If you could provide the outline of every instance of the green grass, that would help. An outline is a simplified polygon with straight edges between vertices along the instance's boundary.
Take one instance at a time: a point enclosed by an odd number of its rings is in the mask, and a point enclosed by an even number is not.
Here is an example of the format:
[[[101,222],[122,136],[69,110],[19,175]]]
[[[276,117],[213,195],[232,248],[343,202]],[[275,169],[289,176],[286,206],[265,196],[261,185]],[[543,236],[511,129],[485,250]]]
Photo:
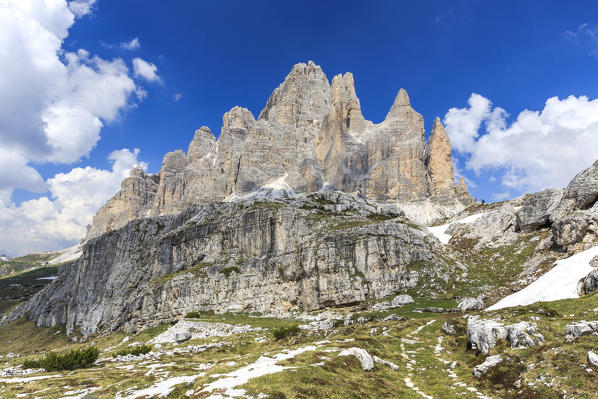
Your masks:
[[[230,267],[227,267],[219,271],[223,274],[228,278],[233,273],[240,273],[240,271],[238,267],[234,266]]]
[[[295,325],[290,326],[286,327],[284,326],[276,328],[272,330],[272,333],[275,339],[278,340],[286,339],[292,336],[298,335],[301,331],[299,328],[299,326],[295,324]]]
[[[137,356],[143,354],[149,353],[152,349],[151,345],[147,345],[143,344],[145,345],[139,345],[132,347],[120,350],[113,354],[113,357],[131,355]]]

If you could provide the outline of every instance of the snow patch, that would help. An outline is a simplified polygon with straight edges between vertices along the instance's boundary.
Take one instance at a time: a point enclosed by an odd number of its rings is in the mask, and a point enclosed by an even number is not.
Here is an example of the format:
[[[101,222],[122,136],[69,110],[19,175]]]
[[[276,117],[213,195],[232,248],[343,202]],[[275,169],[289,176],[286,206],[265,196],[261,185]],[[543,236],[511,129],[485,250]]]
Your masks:
[[[175,377],[158,382],[152,386],[148,388],[136,391],[126,394],[128,396],[122,396],[119,394],[117,394],[116,398],[123,399],[133,399],[143,397],[165,397],[169,395],[171,391],[173,391],[176,385],[184,383],[190,384],[194,381],[200,376],[197,375],[190,376],[183,376]]]
[[[455,221],[439,226],[427,227],[428,231],[436,237],[440,242],[447,245],[451,237],[448,233],[447,235],[446,232],[451,225],[458,223],[465,224],[469,224],[474,222],[480,218],[488,214],[487,212],[483,213],[480,213],[468,216],[460,220]]]
[[[496,310],[509,307],[528,305],[540,301],[552,301],[579,297],[578,286],[579,280],[583,278],[594,269],[589,263],[592,258],[598,255],[598,246],[596,246],[565,259],[560,260],[556,262],[556,266],[529,285],[523,289],[515,293],[504,298],[495,304],[487,308],[486,311]]]
[[[286,350],[271,357],[262,356],[255,362],[232,372],[224,375],[219,379],[210,383],[203,388],[201,392],[212,392],[216,390],[221,392],[211,395],[206,399],[215,399],[239,397],[245,394],[245,389],[235,389],[235,387],[245,384],[251,379],[279,372],[289,368],[276,364],[281,361],[293,358],[302,353],[315,350],[319,347],[310,345],[293,350]]]
[[[281,198],[287,198],[296,195],[296,193],[291,186],[290,186],[284,181],[288,177],[288,173],[278,178],[273,180],[254,191],[246,194],[240,195],[233,193],[228,196],[224,199],[224,202],[237,202]]]

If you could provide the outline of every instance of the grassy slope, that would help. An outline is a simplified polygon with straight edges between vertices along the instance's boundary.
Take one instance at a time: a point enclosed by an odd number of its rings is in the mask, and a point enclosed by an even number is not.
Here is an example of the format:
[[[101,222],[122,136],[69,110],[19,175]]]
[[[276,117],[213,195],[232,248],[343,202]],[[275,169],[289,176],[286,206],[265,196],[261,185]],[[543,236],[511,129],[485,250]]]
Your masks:
[[[598,293],[579,299],[567,300],[493,312],[493,317],[500,317],[506,322],[529,320],[531,316],[538,316],[539,329],[546,337],[546,344],[538,348],[510,349],[503,345],[493,349],[491,354],[502,353],[508,360],[479,381],[471,375],[472,368],[485,360],[482,356],[466,348],[465,321],[460,314],[413,313],[413,307],[442,305],[444,301],[416,300],[416,304],[386,312],[408,317],[405,321],[376,321],[314,333],[303,332],[298,336],[278,341],[271,334],[271,328],[292,324],[293,320],[282,320],[244,315],[203,315],[201,320],[249,324],[270,329],[224,338],[212,338],[192,341],[182,345],[224,341],[226,345],[202,353],[165,356],[160,359],[162,369],[169,377],[181,375],[197,375],[199,366],[208,363],[214,364],[190,386],[181,386],[172,393],[172,397],[183,397],[184,392],[192,388],[200,398],[208,396],[200,387],[218,378],[215,374],[228,373],[257,360],[260,356],[277,354],[285,350],[314,344],[325,339],[331,342],[279,364],[290,368],[284,371],[250,380],[244,387],[250,394],[266,393],[271,398],[305,398],[322,397],[337,398],[390,397],[413,398],[422,397],[406,384],[406,378],[423,392],[436,398],[464,397],[476,398],[472,388],[490,396],[504,398],[560,397],[565,389],[570,397],[591,398],[598,380],[598,369],[587,372],[587,349],[598,349],[598,336],[585,336],[570,344],[564,341],[564,326],[573,320],[598,320],[598,312],[591,310],[598,307]],[[6,384],[2,394],[10,396],[46,390],[37,396],[54,398],[69,390],[98,387],[94,394],[106,399],[128,388],[140,389],[152,385],[159,379],[157,375],[147,376],[148,362],[113,363],[71,373],[54,373],[62,376],[23,384]],[[82,347],[87,344],[71,343],[60,329],[36,329],[32,322],[20,321],[0,328],[0,355],[11,351],[37,357],[42,350]],[[365,372],[354,357],[338,357],[336,352],[327,352],[353,346],[359,347],[400,366],[397,372],[384,365],[377,365],[373,371]],[[106,357],[125,346],[114,348],[125,336],[123,332],[93,339],[100,349],[111,348],[109,352],[102,352],[101,357]],[[129,342],[143,342],[165,330],[168,326],[161,326],[142,332]],[[457,326],[458,335],[452,336],[442,334],[441,327],[447,319]],[[537,381],[541,373],[552,387]],[[455,361],[454,378],[449,375],[450,365]],[[20,364],[22,358],[7,360],[11,364]],[[434,352],[442,336],[441,351]],[[515,388],[516,381],[522,379],[522,388]],[[262,342],[255,342],[259,337],[265,337]],[[18,338],[28,336],[27,342]]]

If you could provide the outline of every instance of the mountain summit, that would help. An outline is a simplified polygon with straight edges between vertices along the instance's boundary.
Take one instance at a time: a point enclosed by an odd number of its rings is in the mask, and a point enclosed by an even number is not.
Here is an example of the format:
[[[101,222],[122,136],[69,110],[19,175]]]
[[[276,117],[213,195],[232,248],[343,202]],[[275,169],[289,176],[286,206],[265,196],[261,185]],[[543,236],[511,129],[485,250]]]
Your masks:
[[[223,115],[223,125],[217,139],[205,125],[196,131],[186,153],[180,150],[166,154],[158,175],[149,175],[136,168],[122,183],[122,189],[102,207],[94,218],[86,240],[120,227],[135,218],[178,213],[190,204],[205,204],[249,196],[276,181],[297,194],[324,191],[342,191],[373,201],[407,203],[431,198],[440,201],[469,201],[470,197],[466,188],[455,189],[450,143],[440,119],[436,119],[430,138],[426,144],[423,117],[412,108],[406,90],[400,89],[384,121],[377,124],[364,120],[351,73],[334,76],[331,85],[321,68],[311,62],[296,64],[283,82],[274,90],[257,120],[247,108],[235,107]]]

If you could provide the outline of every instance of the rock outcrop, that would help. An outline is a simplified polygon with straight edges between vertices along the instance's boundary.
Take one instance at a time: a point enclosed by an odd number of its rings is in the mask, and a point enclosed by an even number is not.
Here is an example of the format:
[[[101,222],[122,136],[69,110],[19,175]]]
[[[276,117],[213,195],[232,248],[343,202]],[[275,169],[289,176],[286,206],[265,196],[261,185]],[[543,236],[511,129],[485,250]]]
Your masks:
[[[419,290],[442,289],[454,274],[454,267],[442,258],[443,246],[427,236],[426,228],[421,229],[388,207],[351,195],[332,192],[297,196],[275,202],[252,201],[191,206],[178,215],[146,218],[132,221],[122,228],[88,241],[83,247],[83,254],[76,262],[60,267],[56,280],[11,314],[9,321],[27,314],[41,326],[65,325],[69,333],[76,329],[85,335],[98,331],[122,329],[132,331],[175,320],[190,311],[245,312],[285,312],[291,308],[310,310],[358,303],[370,298],[382,298],[417,286]]]
[[[294,193],[308,193],[330,190],[338,190],[381,202],[409,202],[437,198],[436,203],[461,210],[471,199],[463,180],[455,188],[449,139],[439,119],[435,121],[430,138],[426,144],[423,117],[412,108],[406,90],[400,89],[384,121],[376,124],[364,119],[355,89],[353,74],[335,75],[331,85],[320,67],[311,62],[296,64],[284,81],[271,95],[257,120],[247,108],[235,107],[224,114],[222,128],[217,139],[205,125],[196,131],[186,154],[179,150],[166,154],[159,174],[142,176],[138,170],[128,179],[136,179],[135,188],[130,181],[123,182],[123,187],[95,216],[85,240],[96,237],[107,231],[123,226],[129,221],[141,217],[175,214],[192,204],[205,204],[241,198],[274,183],[287,185]]]
[[[544,337],[538,333],[537,327],[533,324],[526,322],[518,322],[520,323],[505,326],[501,323],[495,320],[483,320],[476,316],[468,318],[467,329],[467,340],[468,344],[472,349],[480,351],[482,354],[487,355],[490,349],[496,346],[498,340],[507,339],[510,343],[512,348],[523,347],[531,347],[544,342]]]
[[[439,118],[436,118],[426,148],[426,159],[425,163],[428,171],[430,182],[430,191],[432,195],[441,195],[454,196],[456,192],[454,181],[454,174],[451,154],[452,150],[449,138]]]

